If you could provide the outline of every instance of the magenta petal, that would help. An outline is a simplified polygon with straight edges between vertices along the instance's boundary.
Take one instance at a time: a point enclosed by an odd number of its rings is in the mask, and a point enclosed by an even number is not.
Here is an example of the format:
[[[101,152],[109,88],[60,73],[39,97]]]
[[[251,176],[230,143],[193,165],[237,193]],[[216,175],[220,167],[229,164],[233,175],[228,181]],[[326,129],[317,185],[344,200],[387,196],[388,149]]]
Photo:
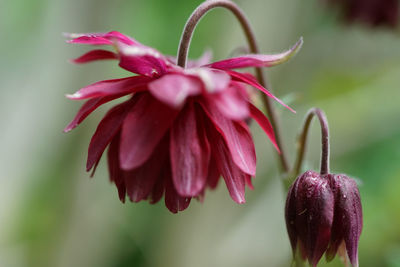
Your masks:
[[[218,168],[216,161],[211,154],[210,163],[208,169],[207,183],[208,185],[211,189],[215,189],[217,186],[221,175]]]
[[[209,131],[212,132],[210,139],[212,147],[212,152],[213,156],[216,160],[216,163],[221,174],[222,174],[231,197],[234,201],[240,204],[245,203],[245,178],[246,174],[241,171],[231,159],[231,156],[228,149],[223,140],[216,131]]]
[[[199,194],[203,189],[206,183],[208,171],[208,166],[210,158],[210,145],[205,137],[204,128],[199,128],[196,118],[193,103],[188,103],[186,107],[180,112],[180,114],[174,123],[171,131],[170,152],[171,164],[173,181],[178,194],[182,196],[193,197]]]
[[[243,120],[249,118],[249,109],[247,100],[240,91],[240,89],[235,86],[230,85],[227,89],[212,96],[216,106],[227,118],[234,120]]]
[[[179,195],[176,191],[172,181],[171,172],[171,171],[168,167],[165,173],[165,202],[166,206],[172,213],[176,213],[184,210],[189,206],[191,199],[190,197],[183,197]]]
[[[77,63],[86,63],[99,60],[114,59],[118,59],[118,55],[113,52],[105,50],[97,49],[99,50],[93,50],[86,53],[78,58],[72,60],[72,62]]]
[[[99,36],[92,36],[94,37],[88,36],[81,36],[71,40],[66,41],[69,43],[79,44],[98,45],[112,45],[112,41],[106,39],[106,38]]]
[[[121,141],[120,154],[121,168],[127,170],[131,170],[138,167],[148,159],[161,139],[170,127],[178,112],[177,110],[174,110],[153,98],[149,93],[144,93],[133,97],[138,101],[129,112],[122,126]]]
[[[233,160],[238,167],[244,172],[254,177],[256,170],[256,155],[254,146],[252,138],[247,126],[244,124],[240,124],[231,120],[226,118],[212,102],[208,102],[207,104],[202,104],[208,116],[211,120],[226,142],[230,152]]]
[[[267,135],[272,143],[280,154],[280,150],[276,142],[274,130],[271,124],[266,116],[259,110],[253,105],[250,102],[249,104],[251,117],[257,122]]]
[[[170,140],[163,140],[157,147],[154,151],[151,157],[142,165],[136,169],[130,171],[126,171],[124,176],[125,182],[127,189],[127,193],[129,197],[132,202],[138,202],[142,200],[147,198],[153,189],[156,182],[160,175],[162,169],[165,165],[164,163],[168,154],[168,146],[164,144]]]
[[[131,103],[129,101],[116,106],[109,111],[104,117],[99,124],[91,140],[88,151],[87,165],[86,166],[87,170],[90,170],[93,166],[100,158],[103,152],[113,137],[117,134],[126,115],[126,111],[128,107]]]
[[[131,46],[133,45],[125,45],[119,42],[118,48],[120,55],[120,62],[119,66],[131,72],[150,77],[159,76],[167,72],[167,65],[170,65],[169,61],[159,52],[153,48],[141,45]]]
[[[65,127],[64,132],[68,132],[75,128],[76,127],[88,116],[98,107],[103,104],[113,100],[122,96],[124,95],[122,94],[118,94],[120,95],[116,95],[101,97],[99,97],[91,99],[84,103],[72,121]]]
[[[204,68],[200,67],[200,68],[185,69],[184,72],[185,74],[194,76],[201,80],[203,84],[204,89],[209,93],[213,93],[220,92],[226,89],[228,86],[231,80],[230,76],[224,71],[216,69]]]
[[[67,41],[70,43],[76,43],[94,45],[112,45],[114,40],[114,42],[121,42],[125,44],[132,45],[138,44],[135,40],[131,38],[116,31],[110,31],[112,32],[104,33],[65,33],[65,36],[69,38],[73,38],[74,39]]]
[[[240,73],[238,72],[225,70],[231,76],[233,80],[245,83],[250,85],[258,89],[267,95],[267,96],[272,98],[282,105],[287,108],[294,113],[296,113],[294,110],[285,104],[278,98],[276,97],[270,92],[260,84],[258,82],[255,78],[247,74]]]
[[[141,91],[145,89],[145,85],[152,80],[151,78],[142,76],[135,76],[131,77],[100,81],[87,86],[79,90],[72,95],[67,95],[68,98],[74,100],[78,100],[96,97],[98,97],[119,94],[127,94],[136,92]]]
[[[117,133],[110,143],[107,155],[110,180],[114,182],[118,190],[119,197],[121,201],[121,202],[125,203],[126,189],[124,181],[123,172],[120,168],[119,159],[119,151],[120,135],[121,134]]]
[[[173,107],[179,107],[183,105],[185,101],[188,96],[196,95],[201,93],[202,86],[200,82],[195,78],[182,75],[178,74],[167,74],[156,80],[148,84],[148,87],[151,94],[159,100]]]
[[[163,173],[165,172],[164,168],[160,171],[162,172],[154,185],[152,190],[149,196],[149,200],[150,204],[154,204],[158,202],[159,202],[162,197],[165,190],[165,184],[164,175]]]
[[[231,69],[253,67],[268,67],[283,63],[288,60],[298,52],[301,47],[303,42],[303,38],[299,38],[301,39],[290,49],[282,53],[278,54],[268,55],[256,54],[244,55],[239,57],[227,59],[209,64],[210,67],[221,69]]]

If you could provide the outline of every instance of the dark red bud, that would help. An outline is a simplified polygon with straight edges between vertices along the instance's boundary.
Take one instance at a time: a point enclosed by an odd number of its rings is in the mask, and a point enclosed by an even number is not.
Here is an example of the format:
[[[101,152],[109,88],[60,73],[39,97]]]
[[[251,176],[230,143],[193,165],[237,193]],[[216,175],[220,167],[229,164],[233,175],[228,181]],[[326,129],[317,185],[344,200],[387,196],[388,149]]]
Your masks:
[[[328,260],[332,259],[336,254],[338,248],[341,243],[345,244],[348,256],[353,266],[358,266],[357,252],[358,250],[358,241],[361,233],[362,223],[362,215],[360,198],[358,189],[356,183],[351,179],[344,175],[332,175],[334,174],[321,175],[313,171],[308,171],[298,177],[290,188],[288,194],[286,203],[285,214],[287,229],[294,255],[298,249],[304,260],[307,259],[311,265],[315,267],[325,252]]]

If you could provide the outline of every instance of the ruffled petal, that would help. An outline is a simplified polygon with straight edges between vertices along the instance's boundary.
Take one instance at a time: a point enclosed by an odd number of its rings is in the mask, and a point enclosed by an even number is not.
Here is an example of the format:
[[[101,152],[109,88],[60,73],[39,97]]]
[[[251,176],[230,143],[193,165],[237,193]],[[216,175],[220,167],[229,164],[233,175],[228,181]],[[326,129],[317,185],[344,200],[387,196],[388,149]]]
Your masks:
[[[115,31],[110,31],[112,32],[102,33],[67,33],[63,34],[68,38],[72,38],[73,39],[66,42],[70,43],[74,43],[94,45],[111,45],[116,41],[121,42],[128,45],[134,45],[139,43],[132,38],[122,34],[122,33]]]
[[[84,63],[88,63],[94,61],[101,60],[114,59],[118,59],[118,55],[113,52],[105,50],[97,49],[99,50],[93,50],[88,52],[81,56],[77,58],[72,60],[73,63],[79,63],[77,64]]]
[[[227,73],[231,76],[233,80],[245,83],[250,85],[261,91],[269,97],[273,98],[275,100],[282,105],[287,108],[294,113],[296,113],[294,110],[285,104],[280,99],[276,97],[270,92],[260,84],[258,82],[252,75],[240,73],[234,71],[226,70]]]
[[[204,128],[200,127],[197,121],[193,103],[188,103],[175,121],[171,130],[170,149],[171,166],[173,177],[174,186],[179,195],[183,196],[192,197],[197,196],[203,189],[206,183],[208,171],[208,167],[210,158],[210,146],[205,136]]]
[[[282,53],[278,54],[271,55],[255,54],[245,55],[238,57],[223,60],[212,63],[207,66],[220,69],[232,69],[252,67],[268,67],[277,65],[287,61],[298,52],[301,47],[303,43],[303,39],[302,38],[290,49]]]
[[[84,103],[72,121],[64,128],[64,132],[68,132],[75,128],[76,127],[88,116],[92,113],[95,109],[103,104],[123,96],[123,94],[119,94],[121,95],[116,95],[101,97],[99,97],[91,99]]]
[[[112,139],[119,131],[122,123],[126,115],[128,108],[131,104],[131,101],[128,101],[116,106],[109,111],[104,117],[99,124],[93,136],[92,136],[88,150],[88,155],[86,168],[88,172],[93,166],[100,158],[105,149]]]
[[[134,76],[132,77],[100,81],[87,86],[79,90],[75,93],[71,95],[67,95],[68,98],[74,100],[80,100],[90,98],[106,96],[120,94],[127,94],[136,92],[146,90],[145,84],[146,86],[152,79],[148,77],[140,76]]]
[[[205,68],[199,67],[201,68],[197,68],[185,69],[183,70],[184,74],[189,75],[196,77],[202,81],[205,91],[209,93],[215,93],[220,92],[228,88],[229,84],[231,80],[230,76],[224,71],[215,69]]]
[[[237,87],[240,85],[230,85],[227,89],[212,96],[214,102],[216,106],[220,111],[222,113],[228,118],[234,120],[244,120],[250,117],[249,110],[247,98],[242,93],[240,88]]]
[[[214,189],[217,187],[221,174],[219,170],[215,159],[214,159],[211,154],[210,162],[208,170],[207,181],[208,186],[212,189]]]
[[[148,160],[154,149],[170,127],[178,112],[179,111],[175,110],[153,98],[148,92],[133,96],[137,101],[126,117],[122,127],[121,139],[120,156],[121,168],[125,170],[131,170],[136,168]]]
[[[110,178],[111,181],[114,182],[118,190],[118,194],[121,201],[121,202],[125,203],[126,189],[124,181],[123,171],[120,169],[119,158],[119,149],[120,137],[120,133],[117,133],[110,143],[109,148],[107,154],[108,163],[108,167]]]
[[[168,209],[173,213],[176,213],[184,210],[189,206],[191,199],[190,197],[183,197],[181,196],[177,193],[173,184],[171,171],[168,167],[164,172],[165,178],[165,204]]]
[[[229,149],[232,158],[236,165],[244,172],[254,177],[256,170],[256,155],[254,146],[252,138],[247,126],[238,122],[232,121],[224,116],[214,104],[210,100],[206,103],[201,103],[208,116],[213,123],[215,127],[218,131],[223,137]]]
[[[170,140],[163,140],[156,148],[151,157],[142,165],[136,169],[124,172],[124,178],[127,189],[127,193],[129,197],[132,202],[138,202],[142,200],[147,199],[160,175],[162,169],[165,165],[164,163],[168,154],[168,147],[166,143]]]
[[[119,66],[127,70],[137,74],[151,77],[160,76],[167,73],[167,66],[171,64],[162,54],[153,48],[142,45],[126,45],[122,43],[118,43],[118,49],[120,56],[120,61]]]
[[[280,154],[280,150],[276,142],[276,140],[274,130],[271,124],[268,119],[260,110],[256,108],[253,104],[249,103],[251,117],[256,121],[267,135],[272,143]]]
[[[167,74],[156,80],[148,84],[148,88],[151,93],[154,97],[168,105],[176,108],[181,106],[185,103],[186,97],[199,94],[202,92],[202,85],[200,81],[194,78],[183,75],[177,74]]]
[[[213,158],[214,158],[217,166],[224,179],[230,195],[233,200],[239,204],[245,203],[245,178],[246,174],[240,170],[232,160],[231,155],[224,141],[217,131],[211,129],[209,132]]]
[[[167,66],[171,65],[167,58],[155,49],[144,45],[129,37],[114,31],[115,32],[103,33],[79,34],[66,34],[66,36],[74,39],[67,41],[70,43],[77,43],[93,45],[111,45],[116,47],[117,53],[120,60],[119,66],[127,70],[137,74],[151,77],[155,76],[159,76],[167,72]]]

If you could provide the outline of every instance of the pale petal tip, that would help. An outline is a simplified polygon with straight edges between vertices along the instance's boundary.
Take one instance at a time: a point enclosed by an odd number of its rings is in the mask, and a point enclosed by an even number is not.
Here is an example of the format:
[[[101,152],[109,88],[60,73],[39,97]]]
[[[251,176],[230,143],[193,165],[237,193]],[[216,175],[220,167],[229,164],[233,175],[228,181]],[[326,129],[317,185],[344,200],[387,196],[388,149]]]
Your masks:
[[[303,37],[299,37],[301,38],[288,50],[281,55],[285,55],[279,59],[280,60],[275,61],[273,65],[277,65],[283,63],[287,61],[291,58],[296,55],[301,48],[303,44]],[[295,113],[293,110],[291,111]]]
[[[291,54],[294,55],[300,50],[304,42],[303,39],[302,35],[299,40],[296,43],[291,49]]]
[[[69,99],[74,100],[79,99],[81,96],[82,95],[78,92],[77,92],[73,94],[65,94],[65,97]]]
[[[73,39],[76,38],[83,36],[83,34],[79,33],[75,33],[63,32],[62,34],[64,37]]]
[[[74,127],[72,127],[68,125],[68,126],[63,129],[63,132],[66,133],[70,132],[73,128]]]

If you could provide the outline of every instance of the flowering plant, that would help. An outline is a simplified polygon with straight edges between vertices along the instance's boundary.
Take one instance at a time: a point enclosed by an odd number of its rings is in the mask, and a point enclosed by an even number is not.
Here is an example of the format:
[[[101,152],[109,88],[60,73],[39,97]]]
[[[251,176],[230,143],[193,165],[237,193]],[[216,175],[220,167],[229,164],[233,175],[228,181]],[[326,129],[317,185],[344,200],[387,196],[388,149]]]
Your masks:
[[[108,146],[107,159],[110,178],[117,188],[120,200],[124,202],[127,195],[132,202],[147,200],[155,204],[164,196],[166,206],[173,214],[186,209],[192,198],[203,199],[207,187],[215,188],[222,175],[232,200],[240,204],[245,202],[245,186],[253,188],[251,179],[256,175],[256,152],[248,125],[250,119],[254,119],[261,127],[278,152],[281,168],[288,178],[284,180],[288,192],[286,211],[286,223],[295,258],[308,261],[315,267],[325,252],[329,261],[343,245],[342,257],[349,258],[352,265],[358,266],[357,251],[362,226],[361,203],[356,183],[346,176],[329,174],[329,141],[326,117],[320,109],[312,109],[307,117],[300,143],[299,154],[295,167],[291,171],[282,148],[277,120],[270,99],[275,100],[288,109],[294,111],[271,93],[263,78],[260,68],[281,64],[296,54],[302,45],[302,38],[290,49],[282,53],[268,55],[259,53],[254,35],[245,16],[235,4],[227,0],[209,0],[200,5],[188,20],[182,35],[177,59],[163,54],[155,49],[144,45],[132,38],[115,31],[104,33],[68,34],[70,44],[109,45],[115,50],[94,49],[72,61],[76,63],[85,63],[101,60],[117,60],[120,67],[136,75],[124,78],[100,81],[82,88],[67,98],[74,100],[87,100],[64,131],[68,132],[76,127],[98,107],[113,100],[128,96],[126,100],[110,109],[100,122],[90,142],[86,167],[87,171],[94,173],[102,155]],[[194,28],[203,15],[214,7],[223,7],[232,11],[242,25],[248,40],[251,53],[211,63],[207,57],[186,64],[188,50]],[[309,171],[292,181],[300,173],[309,125],[314,115],[318,116],[322,127],[322,156],[320,173]],[[255,88],[260,92],[268,117],[252,103],[251,93]],[[256,67],[256,76],[234,70],[249,67]]]

